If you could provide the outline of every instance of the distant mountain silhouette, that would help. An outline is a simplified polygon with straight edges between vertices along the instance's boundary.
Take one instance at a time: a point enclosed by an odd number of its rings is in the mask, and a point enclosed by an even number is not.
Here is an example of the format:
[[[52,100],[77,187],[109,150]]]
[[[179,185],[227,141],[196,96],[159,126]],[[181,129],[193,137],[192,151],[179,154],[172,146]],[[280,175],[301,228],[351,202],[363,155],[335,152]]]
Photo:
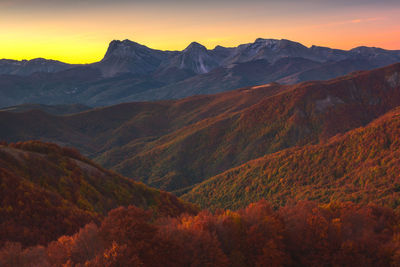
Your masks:
[[[48,60],[41,58],[37,58],[32,60],[22,60],[22,61],[2,59],[0,61],[0,74],[20,75],[25,76],[30,75],[37,72],[41,72],[48,73],[61,71],[70,68],[75,65],[72,65],[52,60]]]
[[[228,48],[220,46],[210,50],[195,41],[182,51],[162,51],[153,49],[129,40],[120,41],[116,40],[112,41],[103,59],[99,62],[86,65],[71,65],[55,61],[40,59],[28,61],[0,60],[0,107],[13,106],[26,103],[53,104],[72,104],[79,103],[91,106],[103,106],[127,102],[182,98],[193,95],[210,94],[232,90],[240,87],[257,85],[273,82],[284,84],[294,84],[302,81],[331,79],[355,71],[372,69],[400,62],[400,50],[394,51],[371,47],[358,47],[347,51],[315,46],[307,47],[299,43],[287,40],[265,39],[259,38],[255,42]]]

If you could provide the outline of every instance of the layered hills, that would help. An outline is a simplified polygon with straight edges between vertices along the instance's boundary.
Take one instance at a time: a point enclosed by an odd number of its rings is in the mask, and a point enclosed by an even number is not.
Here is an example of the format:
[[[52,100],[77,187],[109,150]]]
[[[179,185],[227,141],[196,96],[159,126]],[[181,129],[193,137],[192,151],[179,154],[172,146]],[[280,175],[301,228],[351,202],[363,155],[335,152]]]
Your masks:
[[[0,107],[12,106],[27,103],[52,104],[74,104],[79,103],[91,106],[103,106],[127,102],[182,98],[194,95],[211,94],[232,90],[240,87],[258,85],[273,82],[289,84],[312,80],[326,80],[360,70],[367,70],[395,63],[400,61],[400,52],[371,47],[358,47],[347,51],[315,46],[307,47],[299,43],[287,40],[263,39],[259,38],[253,43],[243,44],[236,47],[226,47],[218,46],[211,50],[195,42],[191,43],[187,48],[181,51],[162,51],[153,49],[129,40],[111,42],[104,57],[100,62],[84,65],[70,65],[55,61],[40,59],[24,61],[0,60]]]
[[[4,125],[0,138],[12,142],[23,140],[39,139],[76,147],[105,167],[114,169],[126,176],[143,182],[152,186],[180,194],[188,191],[196,184],[246,162],[287,148],[325,142],[335,135],[366,125],[400,104],[400,63],[372,71],[358,72],[328,81],[308,82],[292,85],[281,85],[274,83],[259,86],[247,87],[229,92],[214,95],[189,97],[185,99],[154,102],[134,102],[109,107],[92,109],[81,113],[59,116],[51,115],[40,110],[18,113],[0,112],[0,125]]]

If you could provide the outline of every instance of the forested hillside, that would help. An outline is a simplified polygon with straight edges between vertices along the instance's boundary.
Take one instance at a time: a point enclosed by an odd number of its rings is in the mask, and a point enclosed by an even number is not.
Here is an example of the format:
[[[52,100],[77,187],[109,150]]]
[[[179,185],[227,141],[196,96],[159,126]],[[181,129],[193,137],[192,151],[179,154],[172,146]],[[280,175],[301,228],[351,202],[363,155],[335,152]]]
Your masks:
[[[243,88],[231,92],[207,96],[200,96],[174,101],[131,103],[91,110],[73,115],[56,116],[40,111],[33,111],[21,113],[0,112],[0,125],[6,125],[5,130],[0,132],[0,138],[12,142],[22,140],[41,139],[75,147],[92,158],[106,168],[110,168],[128,177],[158,188],[180,194],[189,190],[193,185],[248,161],[287,148],[309,144],[323,143],[333,136],[367,124],[400,104],[400,65],[396,64],[372,71],[356,73],[329,81],[317,82],[310,82],[289,86],[274,84]]]
[[[326,203],[334,201],[350,201],[363,204],[374,203],[387,206],[398,210],[400,205],[400,177],[398,171],[400,167],[400,108],[397,108],[364,127],[358,128],[342,135],[338,135],[330,139],[327,143],[293,148],[285,150],[254,160],[216,176],[198,185],[182,198],[199,204],[204,208],[234,208],[243,207],[262,198],[267,199],[275,205],[282,205],[296,202],[300,200],[313,200]]]
[[[102,168],[82,156],[74,149],[60,147],[54,144],[33,141],[0,145],[0,247],[7,241],[17,241],[25,245],[44,244],[65,234],[72,234],[91,221],[97,223],[112,209],[121,206],[135,205],[147,209],[153,210],[156,214],[168,216],[176,216],[183,212],[195,213],[198,209],[193,205],[181,201],[171,194],[153,189]]]

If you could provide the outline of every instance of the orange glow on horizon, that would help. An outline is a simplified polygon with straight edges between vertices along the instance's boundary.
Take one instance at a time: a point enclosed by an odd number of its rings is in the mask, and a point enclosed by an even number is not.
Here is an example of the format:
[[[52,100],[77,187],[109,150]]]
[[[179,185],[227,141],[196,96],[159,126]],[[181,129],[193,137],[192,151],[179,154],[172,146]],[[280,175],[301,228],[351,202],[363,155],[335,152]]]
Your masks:
[[[237,8],[230,9],[225,12],[204,10],[193,13],[185,13],[170,9],[166,15],[164,10],[137,10],[133,16],[131,10],[117,9],[113,10],[97,10],[91,13],[87,11],[58,13],[54,14],[47,11],[41,14],[2,12],[0,9],[0,35],[2,39],[0,43],[0,58],[15,59],[19,60],[41,57],[58,60],[69,63],[89,63],[99,61],[104,55],[110,41],[116,39],[129,39],[155,49],[166,50],[183,50],[191,41],[196,41],[211,49],[217,45],[228,46],[236,46],[240,44],[252,42],[257,38],[264,38],[287,39],[299,42],[307,46],[318,45],[347,50],[361,45],[378,47],[395,50],[400,48],[400,23],[397,18],[399,10],[362,10],[337,13],[304,15],[293,13],[283,17],[274,14],[273,10],[265,14],[255,8],[245,12]]]

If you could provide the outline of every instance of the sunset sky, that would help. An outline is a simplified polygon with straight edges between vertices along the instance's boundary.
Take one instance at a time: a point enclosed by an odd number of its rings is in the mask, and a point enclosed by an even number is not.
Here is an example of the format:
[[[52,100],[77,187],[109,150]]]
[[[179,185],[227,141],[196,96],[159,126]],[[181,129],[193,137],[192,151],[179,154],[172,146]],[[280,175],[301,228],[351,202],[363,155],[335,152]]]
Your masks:
[[[40,57],[59,60],[71,63],[88,63],[100,60],[103,56],[110,41],[114,39],[129,39],[156,49],[169,50],[181,50],[194,40],[210,48],[214,48],[217,44],[225,46],[235,46],[241,43],[253,42],[258,37],[267,38],[288,39],[300,42],[307,46],[316,45],[347,49],[362,45],[382,47],[388,49],[400,49],[400,0],[249,0],[245,1],[233,0],[205,0],[199,1],[187,0],[101,0],[0,0],[0,58],[17,59],[29,59]]]

